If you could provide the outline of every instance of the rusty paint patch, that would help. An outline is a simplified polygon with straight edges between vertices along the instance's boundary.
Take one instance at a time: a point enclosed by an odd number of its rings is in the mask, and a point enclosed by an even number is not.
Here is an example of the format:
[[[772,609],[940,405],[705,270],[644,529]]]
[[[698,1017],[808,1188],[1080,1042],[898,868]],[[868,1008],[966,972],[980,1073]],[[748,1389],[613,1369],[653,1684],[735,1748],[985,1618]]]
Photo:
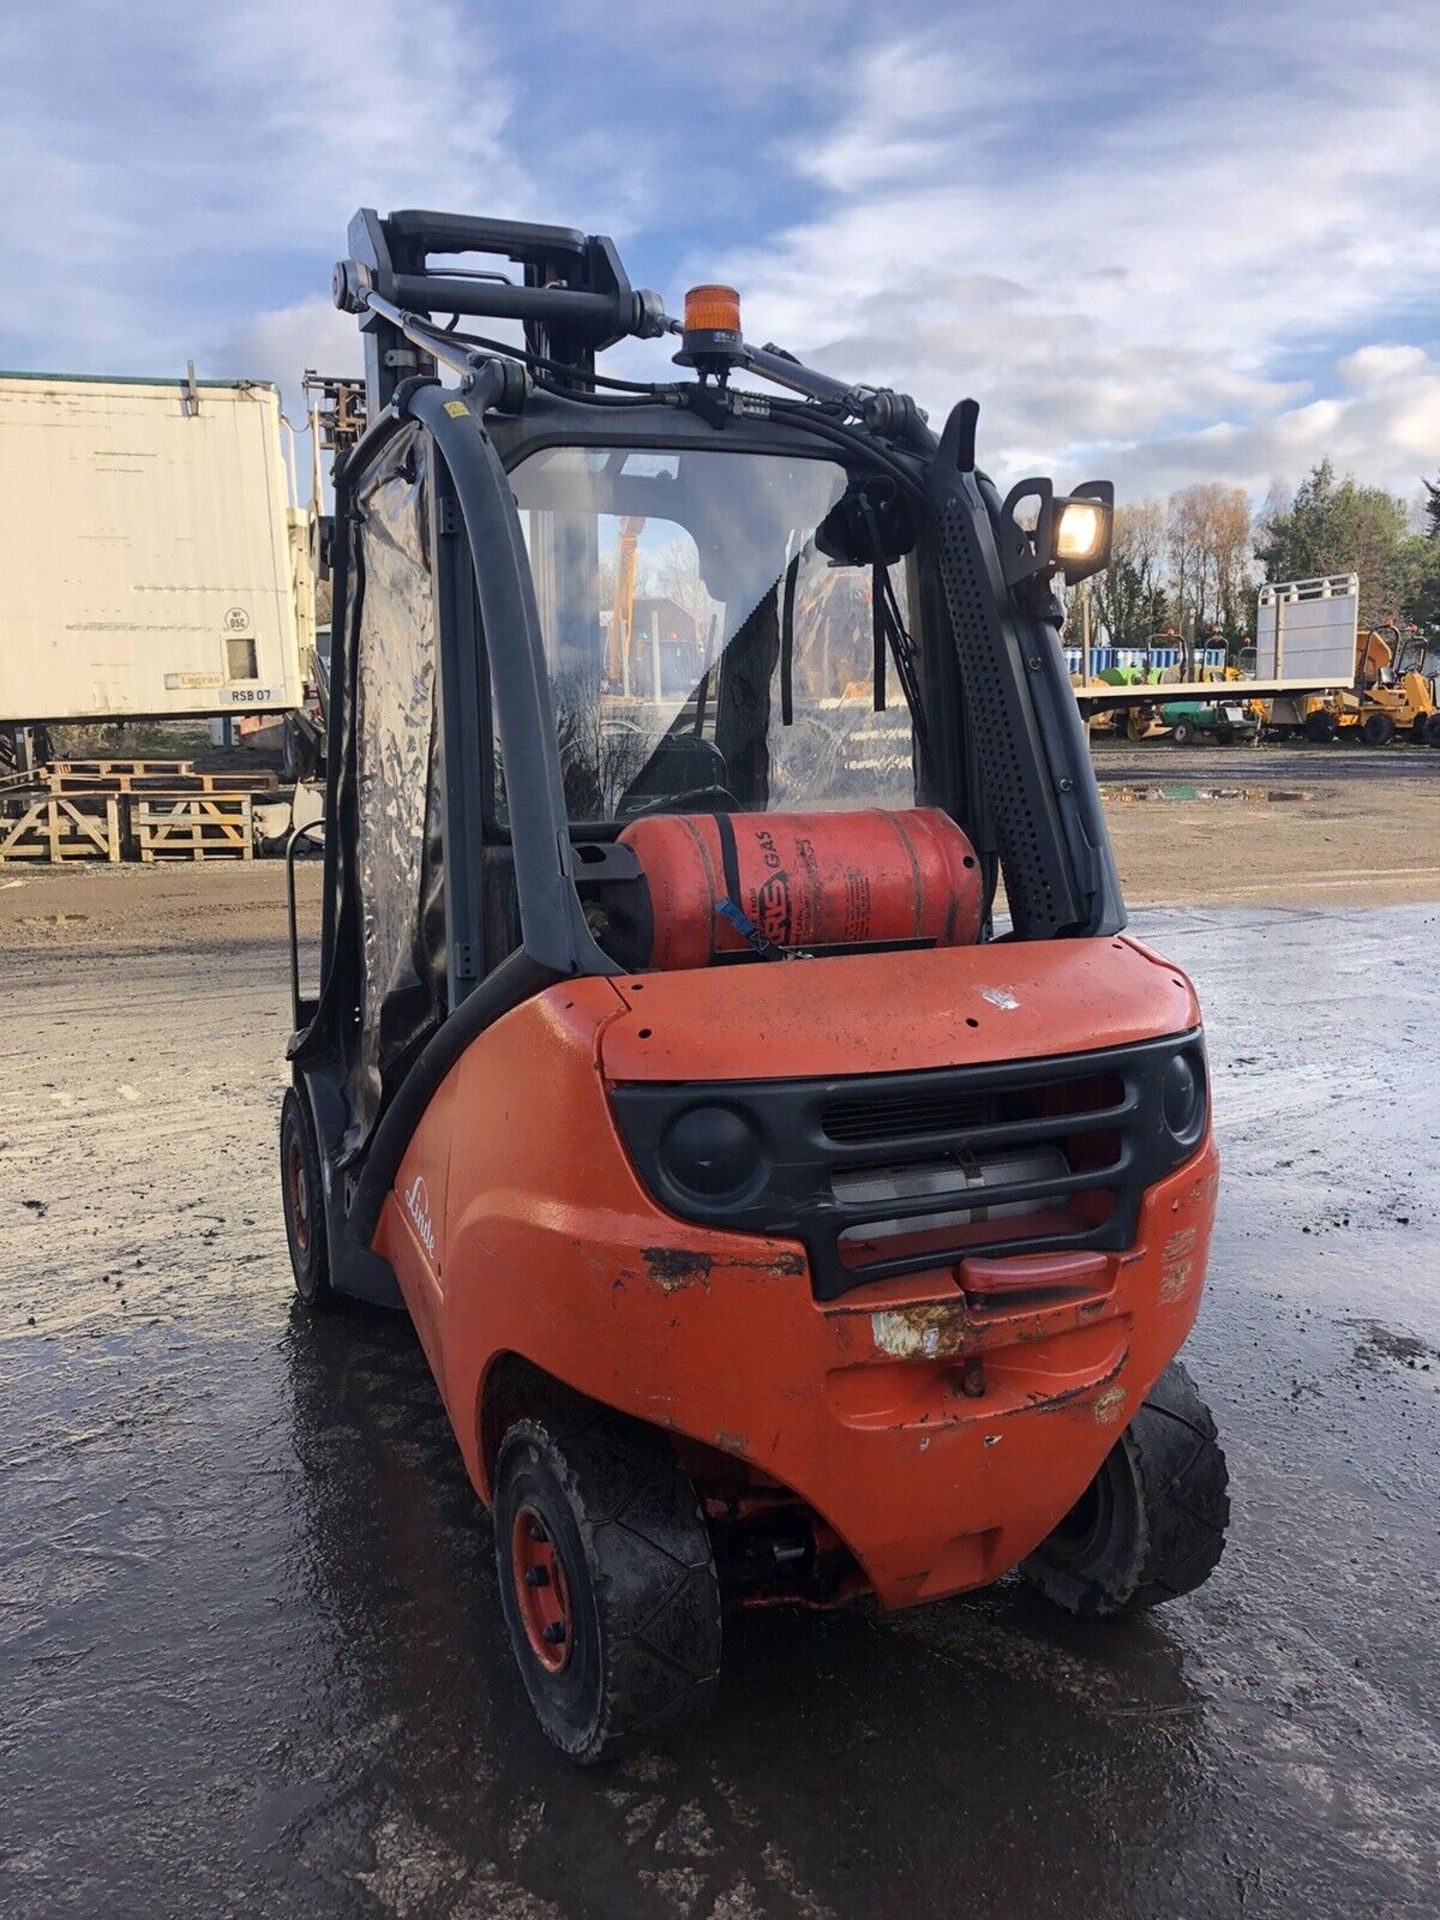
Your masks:
[[[794,1277],[805,1273],[805,1259],[801,1254],[781,1252],[769,1258],[749,1259],[724,1259],[720,1264],[740,1271],[750,1271],[767,1276],[780,1277]]]
[[[714,1260],[708,1253],[672,1248],[655,1247],[642,1250],[642,1255],[650,1280],[668,1294],[696,1284],[708,1288]]]
[[[1159,1302],[1163,1304],[1172,1303],[1180,1298],[1188,1291],[1195,1268],[1195,1261],[1185,1258],[1163,1268],[1158,1295]]]
[[[966,1349],[971,1329],[963,1302],[942,1302],[903,1308],[874,1311],[871,1315],[872,1336],[879,1351],[896,1360],[929,1359],[958,1354]]]
[[[1176,1230],[1169,1238],[1162,1249],[1162,1259],[1166,1261],[1176,1261],[1192,1253],[1196,1243],[1198,1230],[1194,1225]]]
[[[1123,1415],[1127,1399],[1127,1390],[1119,1385],[1108,1388],[1095,1401],[1093,1412],[1096,1424],[1103,1425],[1112,1424]]]
[[[803,1255],[781,1251],[768,1258],[729,1258],[699,1250],[653,1247],[641,1251],[649,1280],[667,1293],[673,1293],[697,1284],[708,1290],[713,1270],[717,1266],[770,1278],[793,1278],[805,1272]]]
[[[1128,1346],[1119,1355],[1115,1362],[1100,1378],[1052,1393],[1034,1392],[1028,1395],[1024,1403],[1002,1411],[1000,1418],[1011,1418],[1035,1412],[1052,1413],[1062,1411],[1097,1396],[1096,1407],[1117,1392],[1124,1403],[1125,1389],[1112,1386],[1128,1364],[1130,1356]],[[1096,1414],[1097,1420],[1112,1417]]]

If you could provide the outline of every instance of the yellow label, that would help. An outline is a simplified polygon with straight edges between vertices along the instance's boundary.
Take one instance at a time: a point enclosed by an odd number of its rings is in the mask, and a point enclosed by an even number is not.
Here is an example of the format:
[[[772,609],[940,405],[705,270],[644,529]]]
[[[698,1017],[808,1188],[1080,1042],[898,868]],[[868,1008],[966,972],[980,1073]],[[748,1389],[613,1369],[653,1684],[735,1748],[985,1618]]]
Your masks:
[[[445,403],[444,410],[451,417],[465,417],[469,411],[467,404],[461,400],[455,399]]]

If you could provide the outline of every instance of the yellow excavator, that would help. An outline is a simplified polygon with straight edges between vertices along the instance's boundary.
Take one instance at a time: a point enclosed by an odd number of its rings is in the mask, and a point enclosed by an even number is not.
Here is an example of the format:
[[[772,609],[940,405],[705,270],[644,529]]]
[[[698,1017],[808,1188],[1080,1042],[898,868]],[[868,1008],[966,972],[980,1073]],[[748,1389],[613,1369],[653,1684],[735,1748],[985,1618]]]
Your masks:
[[[1362,741],[1367,746],[1383,748],[1403,732],[1419,744],[1440,747],[1440,714],[1433,676],[1426,671],[1431,647],[1414,629],[1404,632],[1393,622],[1386,622],[1357,637],[1354,686],[1311,703],[1303,727],[1311,740],[1326,740],[1341,736]]]

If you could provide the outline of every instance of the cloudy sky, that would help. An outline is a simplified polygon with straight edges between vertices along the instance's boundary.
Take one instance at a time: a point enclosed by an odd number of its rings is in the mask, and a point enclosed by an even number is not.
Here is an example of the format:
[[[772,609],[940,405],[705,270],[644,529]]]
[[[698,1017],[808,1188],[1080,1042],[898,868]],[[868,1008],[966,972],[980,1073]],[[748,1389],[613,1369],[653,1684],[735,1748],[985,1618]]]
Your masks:
[[[659,287],[674,307],[693,280],[730,277],[743,290],[747,332],[848,376],[909,388],[935,413],[968,392],[981,400],[983,455],[996,474],[1113,475],[1130,496],[1203,477],[1239,482],[1258,495],[1330,453],[1341,467],[1409,494],[1440,467],[1440,7],[1435,0],[1206,0],[1030,0],[1026,7],[917,0],[730,0],[729,6],[666,0],[196,0],[61,0],[8,11],[0,30],[0,161],[7,184],[0,367],[168,374],[193,356],[202,373],[294,380],[306,363],[340,371],[358,360],[353,325],[328,305],[329,273],[355,206],[428,206],[564,222],[618,237],[634,284]]]

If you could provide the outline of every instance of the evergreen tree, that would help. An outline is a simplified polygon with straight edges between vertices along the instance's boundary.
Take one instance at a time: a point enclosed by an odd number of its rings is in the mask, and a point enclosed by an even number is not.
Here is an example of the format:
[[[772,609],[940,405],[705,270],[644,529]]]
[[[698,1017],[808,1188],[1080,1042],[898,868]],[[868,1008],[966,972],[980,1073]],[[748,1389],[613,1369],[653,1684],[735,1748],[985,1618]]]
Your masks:
[[[1406,503],[1379,488],[1359,485],[1349,474],[1337,484],[1333,464],[1328,458],[1321,461],[1297,490],[1289,506],[1272,507],[1262,523],[1255,549],[1268,581],[1276,582],[1355,572],[1360,578],[1360,624],[1365,628],[1400,614],[1412,597],[1422,543],[1410,530]]]

